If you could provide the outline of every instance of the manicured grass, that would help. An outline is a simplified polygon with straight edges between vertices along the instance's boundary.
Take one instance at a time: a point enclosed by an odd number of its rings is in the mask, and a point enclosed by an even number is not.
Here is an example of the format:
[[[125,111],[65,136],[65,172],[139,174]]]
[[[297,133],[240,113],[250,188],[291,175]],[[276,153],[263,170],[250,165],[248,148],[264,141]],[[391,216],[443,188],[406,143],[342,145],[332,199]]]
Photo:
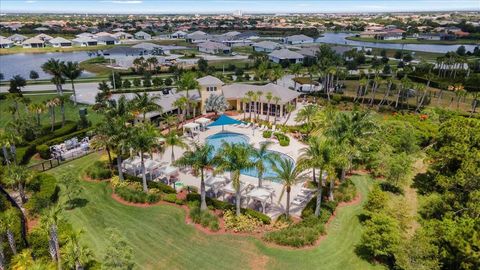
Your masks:
[[[135,261],[140,269],[314,269],[380,269],[380,266],[374,266],[362,260],[354,253],[354,249],[360,238],[361,227],[357,217],[361,210],[361,205],[351,206],[340,209],[337,217],[328,229],[328,237],[317,247],[310,250],[291,250],[268,247],[261,241],[250,237],[223,235],[207,235],[196,230],[190,225],[185,224],[185,213],[181,209],[171,206],[154,206],[147,208],[140,208],[122,205],[110,198],[111,192],[106,183],[81,182],[83,189],[80,197],[87,201],[84,206],[65,212],[66,217],[76,229],[84,229],[83,241],[93,250],[96,259],[101,260],[106,246],[105,229],[112,227],[118,228],[133,248]],[[59,175],[67,171],[76,171],[80,177],[89,165],[99,158],[99,153],[91,155],[65,164],[49,172]],[[354,176],[353,180],[362,194],[364,202],[371,180],[362,176]]]
[[[101,121],[101,116],[92,110],[90,106],[79,104],[76,108],[73,104],[73,102],[68,102],[65,107],[66,120],[79,121],[79,114],[78,112],[79,108],[85,107],[88,108],[88,114],[87,118],[94,124],[95,124]],[[0,100],[0,128],[6,126],[8,122],[12,122],[12,116],[8,109],[12,104],[9,99]],[[41,103],[56,97],[55,93],[50,94],[30,95],[23,95],[30,99],[32,103]],[[47,108],[45,112],[41,114],[41,125],[50,125],[51,123],[50,115]],[[19,109],[20,115],[26,115],[27,111],[25,105],[19,102]],[[56,107],[56,120],[57,122],[61,121],[60,107]],[[64,95],[70,95],[69,93]]]

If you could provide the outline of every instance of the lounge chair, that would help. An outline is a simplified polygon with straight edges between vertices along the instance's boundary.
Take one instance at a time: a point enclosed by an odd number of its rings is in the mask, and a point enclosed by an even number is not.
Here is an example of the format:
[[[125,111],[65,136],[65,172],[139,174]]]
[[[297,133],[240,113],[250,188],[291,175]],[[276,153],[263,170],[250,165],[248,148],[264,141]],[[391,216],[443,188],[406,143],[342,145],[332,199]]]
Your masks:
[[[245,128],[249,128],[251,125],[251,123],[247,123],[245,126]]]
[[[243,128],[245,127],[245,124],[243,123],[240,124],[236,127]]]
[[[297,197],[292,201],[292,204],[297,205],[303,205],[301,204],[305,203],[306,199],[305,198],[301,198]]]

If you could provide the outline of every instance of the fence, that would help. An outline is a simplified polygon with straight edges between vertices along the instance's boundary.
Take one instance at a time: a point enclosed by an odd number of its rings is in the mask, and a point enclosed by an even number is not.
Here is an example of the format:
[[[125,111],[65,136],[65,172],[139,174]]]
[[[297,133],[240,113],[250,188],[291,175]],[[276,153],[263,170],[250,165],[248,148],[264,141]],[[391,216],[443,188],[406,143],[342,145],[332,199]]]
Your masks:
[[[54,158],[29,166],[30,169],[39,171],[43,172],[59,166],[65,163],[79,158],[87,155],[94,152],[95,151],[89,150],[87,151],[82,151],[69,153],[65,155],[62,155],[63,158]]]

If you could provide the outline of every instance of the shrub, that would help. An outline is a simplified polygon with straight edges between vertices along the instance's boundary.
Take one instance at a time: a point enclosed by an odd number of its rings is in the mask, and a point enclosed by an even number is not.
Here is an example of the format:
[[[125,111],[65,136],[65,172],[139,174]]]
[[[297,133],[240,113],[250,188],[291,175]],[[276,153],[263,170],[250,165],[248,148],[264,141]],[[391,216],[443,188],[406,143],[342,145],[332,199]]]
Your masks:
[[[304,218],[308,217],[314,214],[316,206],[316,196],[314,196],[307,204],[303,210],[301,215],[303,219]],[[327,211],[331,214],[334,212],[339,202],[335,201],[324,201],[322,197],[322,202],[320,210],[320,213]]]
[[[57,201],[59,189],[57,185],[57,181],[55,177],[49,174],[42,173],[37,175],[32,179],[28,185],[28,189],[34,192],[28,201],[25,205],[25,207],[31,215],[35,215],[40,213],[44,209],[48,207]]]
[[[212,213],[208,210],[204,211],[201,211],[198,202],[195,202],[190,204],[190,211],[189,215],[193,222],[197,224],[199,224],[203,227],[208,228],[213,231],[217,231],[219,230],[219,226],[218,217]]]
[[[148,181],[147,180],[147,185],[149,189],[150,189],[154,188],[159,190],[162,193],[170,194],[172,193],[176,193],[176,190],[172,187],[166,184],[158,182]],[[126,180],[127,180],[131,182],[136,182],[141,184],[142,183],[142,179],[139,177],[134,176],[130,175],[124,175]]]
[[[213,199],[208,197],[206,198],[207,206],[212,207],[214,208],[212,209],[217,209],[226,211],[227,210],[233,210],[236,208],[233,204],[215,199]],[[242,208],[241,210],[242,214],[246,214],[259,220],[264,224],[270,224],[272,219],[268,216],[260,212],[247,208]],[[189,195],[188,193],[186,198],[187,202],[200,202],[200,194],[198,194],[190,193]]]
[[[158,202],[160,199],[160,194],[156,193],[145,193],[141,190],[138,190],[138,186],[137,188],[133,187],[117,187],[115,190],[115,194],[116,194],[126,201],[136,203],[149,203],[149,204]]]
[[[232,230],[235,232],[252,232],[256,229],[262,225],[262,222],[256,218],[252,217],[251,216],[247,214],[243,214],[239,216],[236,216],[234,212],[230,210],[227,210],[224,214],[225,227],[230,230]]]
[[[344,180],[334,192],[334,196],[337,201],[342,202],[347,202],[353,200],[356,196],[356,188],[352,181],[349,179]]]
[[[277,244],[296,247],[300,247],[308,245],[313,245],[320,235],[325,233],[324,223],[330,218],[331,213],[327,212],[323,212],[319,218],[311,216],[305,219],[298,223],[289,226],[283,229],[265,234],[264,238],[266,241],[273,242]]]
[[[263,137],[266,138],[271,138],[272,134],[272,131],[263,131]]]
[[[86,169],[86,173],[90,178],[98,180],[102,180],[107,179],[112,177],[112,172],[107,168],[106,167],[105,163],[100,161],[95,161],[91,166]]]
[[[175,203],[177,199],[176,194],[172,194],[174,193],[171,194],[167,194],[163,196],[163,200],[167,202],[174,203]]]
[[[50,149],[48,145],[44,144],[42,144],[37,146],[36,147],[36,152],[38,152],[41,158],[44,159],[50,159],[51,157]]]
[[[283,146],[288,146],[290,142],[290,138],[286,135],[282,133],[278,132],[275,132],[273,135],[276,137],[279,142],[280,145]]]

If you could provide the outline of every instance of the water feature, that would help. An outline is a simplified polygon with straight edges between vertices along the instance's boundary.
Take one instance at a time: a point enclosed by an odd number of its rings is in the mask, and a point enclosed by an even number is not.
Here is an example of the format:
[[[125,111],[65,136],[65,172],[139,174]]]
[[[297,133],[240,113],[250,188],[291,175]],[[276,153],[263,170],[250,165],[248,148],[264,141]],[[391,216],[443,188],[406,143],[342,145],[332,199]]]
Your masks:
[[[356,34],[348,33],[324,33],[324,35],[316,40],[316,42],[333,44],[346,45],[380,48],[417,51],[437,53],[445,53],[451,51],[456,51],[458,47],[462,46],[462,44],[454,45],[427,44],[408,44],[386,43],[380,43],[359,41],[355,41],[346,39],[348,37],[353,36]],[[467,51],[472,51],[477,45],[464,45]]]
[[[215,154],[219,150],[223,142],[239,144],[248,144],[249,138],[245,135],[237,133],[227,132],[221,132],[210,136],[206,138],[206,143],[213,146]],[[266,169],[263,175],[263,178],[268,178],[276,176],[272,168],[274,164],[267,163]],[[254,168],[247,170],[242,170],[241,174],[253,177],[258,177],[258,171]],[[289,159],[293,161],[291,157],[285,154],[276,151],[268,150],[268,151],[276,153],[283,159]],[[277,164],[279,163],[275,162]]]
[[[25,53],[5,55],[0,55],[0,73],[4,74],[4,79],[8,80],[15,75],[20,75],[28,80],[31,69],[35,71],[39,74],[39,79],[47,79],[51,77],[50,75],[46,73],[41,69],[41,65],[51,58],[58,59],[62,61],[73,61],[80,62],[89,59],[90,57],[87,51],[81,51],[77,52],[63,52],[45,53],[25,54]],[[95,74],[83,71],[82,77],[90,77],[95,75]]]

